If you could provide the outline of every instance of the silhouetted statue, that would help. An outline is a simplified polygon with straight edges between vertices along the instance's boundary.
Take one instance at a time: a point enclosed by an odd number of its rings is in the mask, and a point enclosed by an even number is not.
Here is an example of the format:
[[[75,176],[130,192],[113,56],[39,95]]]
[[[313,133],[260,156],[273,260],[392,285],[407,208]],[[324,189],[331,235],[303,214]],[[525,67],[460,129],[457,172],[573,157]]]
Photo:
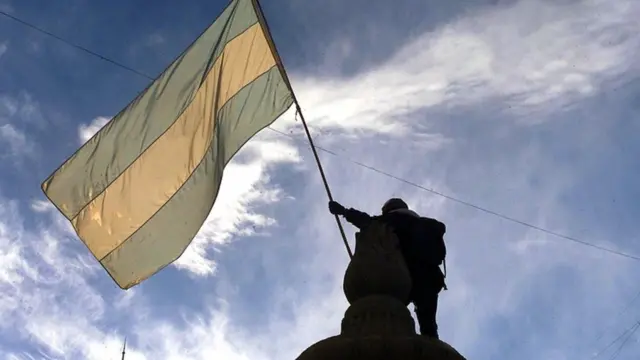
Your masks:
[[[329,211],[335,215],[342,215],[350,223],[362,230],[368,226],[372,220],[382,221],[392,228],[399,240],[402,253],[412,278],[411,302],[413,303],[421,334],[430,337],[439,338],[437,329],[436,316],[439,292],[446,288],[445,277],[439,266],[445,262],[446,250],[443,237],[446,231],[445,225],[441,222],[431,218],[421,216],[409,209],[407,205],[402,199],[392,198],[383,205],[381,215],[373,216],[355,209],[345,207],[334,201],[329,202]]]

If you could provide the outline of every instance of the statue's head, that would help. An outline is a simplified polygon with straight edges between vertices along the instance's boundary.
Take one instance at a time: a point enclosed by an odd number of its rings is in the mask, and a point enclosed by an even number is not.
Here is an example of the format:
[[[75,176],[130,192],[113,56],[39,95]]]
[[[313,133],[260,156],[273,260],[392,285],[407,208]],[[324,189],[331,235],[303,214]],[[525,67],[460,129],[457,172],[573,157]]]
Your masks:
[[[386,201],[382,207],[382,214],[385,214],[391,211],[401,209],[408,209],[408,206],[402,199],[398,198],[392,198],[387,201]]]

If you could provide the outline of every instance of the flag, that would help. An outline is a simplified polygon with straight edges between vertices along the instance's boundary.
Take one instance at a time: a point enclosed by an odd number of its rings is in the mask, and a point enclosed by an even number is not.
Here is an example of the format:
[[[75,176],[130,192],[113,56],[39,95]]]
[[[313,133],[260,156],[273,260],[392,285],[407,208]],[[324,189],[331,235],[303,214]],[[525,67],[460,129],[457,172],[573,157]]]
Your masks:
[[[256,0],[233,0],[216,20],[151,84],[43,182],[42,188],[47,197],[72,224],[78,236],[118,285],[124,290],[140,283],[177,259],[191,242],[206,219],[216,199],[225,166],[239,149],[255,134],[273,122],[293,104],[293,94]]]

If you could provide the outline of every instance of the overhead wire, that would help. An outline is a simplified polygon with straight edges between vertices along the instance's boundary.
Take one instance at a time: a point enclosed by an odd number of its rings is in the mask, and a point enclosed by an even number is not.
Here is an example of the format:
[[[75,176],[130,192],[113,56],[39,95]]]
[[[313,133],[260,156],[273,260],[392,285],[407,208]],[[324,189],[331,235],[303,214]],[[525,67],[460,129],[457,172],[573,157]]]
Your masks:
[[[619,336],[610,342],[603,348],[593,355],[589,360],[594,360],[601,356],[602,355],[610,348],[616,343],[624,338],[624,336],[630,333],[630,332],[633,334],[637,328],[638,325],[640,325],[640,322],[636,322],[628,328],[623,331]],[[625,342],[627,341],[623,341],[623,343]]]
[[[627,312],[640,297],[640,289],[636,294],[625,306],[625,307],[614,316],[614,320],[619,318]],[[599,341],[603,338],[606,333],[614,327],[614,324],[611,324],[602,330],[594,341],[594,342],[598,342]]]
[[[609,359],[609,360],[613,360],[617,359],[619,355],[620,355],[622,350],[628,342],[634,335],[636,331],[640,328],[640,322],[638,322],[633,328],[628,335],[623,341]]]
[[[317,145],[316,148],[326,153],[330,154],[339,158],[344,157],[347,161],[364,168],[404,183],[422,190],[472,208],[506,220],[512,222],[516,223],[553,236],[574,242],[603,251],[638,261],[640,261],[640,256],[625,253],[595,244],[543,228],[494,211],[474,204],[426,187],[363,163],[359,161],[340,155],[333,151],[327,149]],[[292,135],[272,128],[269,129],[281,135],[295,139]]]
[[[60,41],[72,47],[96,57],[113,65],[121,68],[133,73],[151,80],[155,79],[149,75],[139,71],[133,68],[120,63],[80,45],[72,42],[55,34],[50,32],[35,25],[10,14],[0,9],[0,15],[1,15],[23,25]]]
[[[592,243],[570,236],[546,229],[541,227],[474,204],[426,187],[353,159],[345,157],[347,161],[361,167],[404,183],[411,186],[477,210],[532,229],[566,240],[599,250],[605,252],[630,259],[640,261],[640,256],[633,255]],[[24,20],[0,10],[0,15],[5,17],[39,32],[49,36],[70,46],[115,65],[123,69],[150,80],[155,80],[151,76],[98,53],[83,46],[72,42],[62,37],[52,33]],[[316,145],[315,148],[339,158],[342,156],[326,148]],[[268,126],[267,129],[284,136],[299,140],[293,136]]]

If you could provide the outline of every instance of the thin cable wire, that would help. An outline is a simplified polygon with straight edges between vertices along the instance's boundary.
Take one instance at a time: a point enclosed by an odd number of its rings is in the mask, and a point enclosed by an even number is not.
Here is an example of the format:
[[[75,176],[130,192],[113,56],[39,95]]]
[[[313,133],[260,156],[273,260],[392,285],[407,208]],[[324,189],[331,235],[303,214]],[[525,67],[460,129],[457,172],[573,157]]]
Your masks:
[[[345,157],[347,161],[359,166],[425,191],[486,213],[523,226],[563,239],[606,252],[633,260],[640,261],[640,256],[632,255],[591,243],[537,226],[471,203],[440,192],[420,185],[411,181],[407,180],[386,172],[358,161]],[[73,43],[61,37],[51,33],[5,12],[0,11],[0,14],[8,18],[35,30],[52,37],[60,41],[106,61],[140,76],[153,80],[154,79],[150,76],[99,54],[84,47]],[[325,148],[313,145],[315,148],[340,158],[341,156],[334,152]],[[269,130],[291,138],[297,140],[295,137],[268,126]],[[338,228],[342,229],[341,224]],[[347,243],[348,252],[350,252]],[[340,231],[344,234],[344,230]],[[329,196],[331,200],[330,191]]]
[[[619,318],[627,312],[638,299],[640,299],[640,289],[636,294],[626,305],[614,318],[614,319],[618,319]],[[612,323],[602,331],[594,341],[594,343],[596,343],[602,339],[606,333],[614,327],[614,324]]]
[[[616,343],[620,340],[637,326],[638,326],[638,323],[635,323],[623,331],[618,337],[613,340],[603,348],[591,357],[590,360],[592,360],[596,359],[610,348]]]
[[[617,359],[621,352],[624,347],[627,343],[633,336],[640,326],[640,322],[638,322],[633,329],[612,355],[609,360],[613,360]]]
[[[451,196],[423,186],[405,179],[399,177],[358,161],[338,154],[320,146],[316,146],[316,148],[339,158],[342,157],[354,164],[412,186],[425,191],[429,192],[447,199],[509,221],[561,238],[603,251],[638,261],[640,261],[640,256],[632,255],[591,243],[569,236],[552,231],[508,216]],[[291,135],[286,133],[269,127],[269,129],[281,135],[296,139]]]
[[[149,75],[127,66],[88,49],[80,45],[73,43],[50,32],[36,26],[28,22],[9,14],[4,11],[0,11],[0,15],[4,16],[23,25],[56,39],[62,42],[79,50],[101,59],[114,65],[121,68],[151,80],[155,79]]]

